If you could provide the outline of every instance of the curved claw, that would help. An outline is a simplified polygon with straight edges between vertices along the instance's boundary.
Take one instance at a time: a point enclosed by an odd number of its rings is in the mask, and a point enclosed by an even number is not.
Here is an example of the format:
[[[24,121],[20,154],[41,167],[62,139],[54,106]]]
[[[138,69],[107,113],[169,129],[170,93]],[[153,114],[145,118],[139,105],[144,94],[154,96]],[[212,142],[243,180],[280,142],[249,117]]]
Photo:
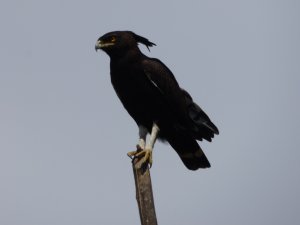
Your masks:
[[[140,152],[144,149],[139,145],[136,145],[137,150],[135,151],[131,151],[127,153],[127,156],[133,160],[139,152]]]
[[[127,154],[132,160],[137,159],[137,163],[136,161],[135,166],[137,169],[140,169],[143,165],[148,164],[149,164],[150,168],[152,167],[152,162],[153,164],[152,157],[152,149],[139,149],[136,151],[132,151],[127,153]]]

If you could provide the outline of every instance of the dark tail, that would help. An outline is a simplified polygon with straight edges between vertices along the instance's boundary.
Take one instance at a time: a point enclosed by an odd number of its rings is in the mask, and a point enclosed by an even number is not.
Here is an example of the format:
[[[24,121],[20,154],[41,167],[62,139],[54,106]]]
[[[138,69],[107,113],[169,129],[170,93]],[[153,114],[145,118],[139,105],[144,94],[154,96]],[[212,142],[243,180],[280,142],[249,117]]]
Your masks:
[[[168,137],[167,138],[167,139],[169,143],[178,154],[186,167],[191,170],[196,170],[200,168],[209,168],[210,164],[207,158],[202,150],[198,144],[197,141],[192,138],[185,135],[181,135],[175,134],[174,133]]]

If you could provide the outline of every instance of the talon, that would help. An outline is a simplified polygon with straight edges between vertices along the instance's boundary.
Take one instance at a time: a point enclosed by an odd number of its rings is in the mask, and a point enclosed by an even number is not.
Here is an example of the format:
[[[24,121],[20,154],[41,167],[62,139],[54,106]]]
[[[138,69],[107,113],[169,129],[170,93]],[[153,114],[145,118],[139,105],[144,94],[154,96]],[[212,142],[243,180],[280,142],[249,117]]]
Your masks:
[[[131,159],[133,159],[135,154],[136,154],[136,151],[131,151],[127,153],[127,156]]]
[[[127,153],[127,156],[132,159],[136,158],[138,153],[140,153],[143,149],[140,145],[136,145],[137,150],[135,151],[131,151]]]
[[[131,151],[127,153],[127,155],[130,159],[134,160],[135,156],[137,153],[137,151]]]
[[[152,165],[152,149],[147,149],[143,150],[139,149],[136,151],[132,151],[127,153],[127,154],[132,160],[137,159],[137,163],[136,161],[135,166],[137,169],[140,169],[143,165],[148,164],[150,167],[151,169]]]

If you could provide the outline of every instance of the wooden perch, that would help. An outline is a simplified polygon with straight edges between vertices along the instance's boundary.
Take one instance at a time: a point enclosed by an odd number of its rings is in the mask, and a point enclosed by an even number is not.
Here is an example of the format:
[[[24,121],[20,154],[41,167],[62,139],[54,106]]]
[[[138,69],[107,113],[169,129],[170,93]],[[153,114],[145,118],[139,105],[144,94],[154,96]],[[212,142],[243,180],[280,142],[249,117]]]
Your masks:
[[[135,165],[137,161],[135,158],[132,162],[133,171],[135,180],[136,192],[136,199],[138,203],[140,217],[141,221],[141,225],[157,225],[157,220],[156,218],[154,202],[152,188],[150,173],[148,166],[147,164],[146,166],[136,170]]]

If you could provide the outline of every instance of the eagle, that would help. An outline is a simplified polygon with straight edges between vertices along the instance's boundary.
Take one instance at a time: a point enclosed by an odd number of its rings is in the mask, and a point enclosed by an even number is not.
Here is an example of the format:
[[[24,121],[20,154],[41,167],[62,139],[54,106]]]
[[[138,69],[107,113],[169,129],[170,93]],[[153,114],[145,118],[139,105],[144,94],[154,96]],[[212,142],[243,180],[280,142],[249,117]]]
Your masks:
[[[152,167],[152,150],[157,139],[168,142],[177,153],[186,167],[191,170],[196,170],[200,168],[209,168],[210,164],[206,156],[197,142],[204,139],[210,142],[214,136],[219,133],[218,129],[212,122],[205,112],[196,104],[190,94],[185,90],[181,88],[170,69],[158,59],[149,57],[143,54],[137,44],[143,44],[148,48],[156,45],[144,37],[138,35],[131,31],[114,31],[105,34],[98,39],[95,46],[95,50],[102,49],[110,58],[110,76],[112,85],[116,93],[124,107],[137,124],[139,131],[139,138],[136,151],[128,152],[128,156],[137,159],[136,168],[140,168],[145,165]],[[149,139],[145,140],[149,133]]]

